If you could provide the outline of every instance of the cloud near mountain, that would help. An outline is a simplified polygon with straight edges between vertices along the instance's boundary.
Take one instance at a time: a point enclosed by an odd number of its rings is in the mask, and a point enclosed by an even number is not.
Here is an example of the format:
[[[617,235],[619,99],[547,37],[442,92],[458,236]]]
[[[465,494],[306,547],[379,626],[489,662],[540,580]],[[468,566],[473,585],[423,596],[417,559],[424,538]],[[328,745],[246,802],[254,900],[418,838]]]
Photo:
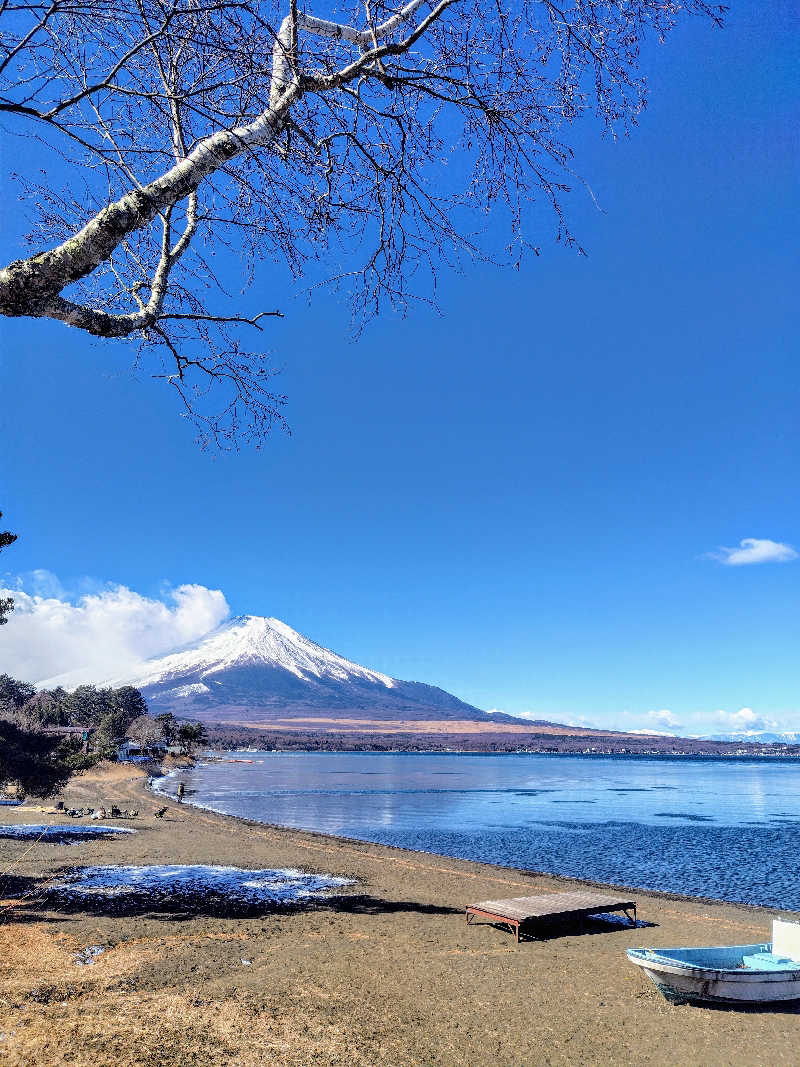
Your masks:
[[[778,729],[779,725],[776,721],[766,718],[758,714],[752,709],[748,707],[744,707],[735,712],[727,712],[719,709],[715,714],[719,729],[734,733],[740,733],[750,731],[765,731]]]
[[[27,591],[20,582],[1,595],[14,596],[15,609],[3,631],[0,670],[23,680],[44,683],[68,673],[70,686],[101,680],[117,673],[135,670],[143,661],[204,635],[229,617],[230,611],[223,592],[193,583],[166,590],[162,599],[146,597],[122,585],[109,585],[97,591],[71,596],[49,572],[37,572],[26,580]]]
[[[229,619],[229,607],[222,592],[199,585],[183,585],[165,592],[163,599],[145,597],[120,584],[70,598],[53,574],[39,572],[28,577],[29,589],[12,588],[16,608],[4,632],[0,671],[49,689],[60,684],[69,689],[81,684],[112,685],[134,684],[141,689],[154,713],[165,709],[212,719],[258,719],[290,714],[363,712],[375,717],[506,719],[502,712],[493,717],[433,685],[398,680],[348,660],[306,638],[280,620],[251,616]]]

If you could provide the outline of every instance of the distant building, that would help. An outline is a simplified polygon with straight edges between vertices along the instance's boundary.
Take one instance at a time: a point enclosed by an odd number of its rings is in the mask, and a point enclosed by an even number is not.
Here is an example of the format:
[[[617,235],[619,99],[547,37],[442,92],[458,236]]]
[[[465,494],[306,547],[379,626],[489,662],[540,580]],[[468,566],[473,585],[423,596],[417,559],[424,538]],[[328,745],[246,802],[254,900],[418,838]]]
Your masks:
[[[143,744],[129,740],[124,742],[118,747],[117,758],[119,762],[137,762],[162,758],[166,754],[168,747],[164,742],[159,741]]]

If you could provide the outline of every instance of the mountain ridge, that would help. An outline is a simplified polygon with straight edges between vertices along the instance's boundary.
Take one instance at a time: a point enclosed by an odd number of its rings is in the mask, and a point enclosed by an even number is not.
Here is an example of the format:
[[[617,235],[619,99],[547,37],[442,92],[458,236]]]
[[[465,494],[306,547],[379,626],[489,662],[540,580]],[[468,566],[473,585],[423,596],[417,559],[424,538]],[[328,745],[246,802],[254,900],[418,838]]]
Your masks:
[[[800,744],[800,731],[774,729],[776,730],[760,730],[707,734],[704,739],[715,741],[767,744]]]
[[[308,638],[277,618],[246,615],[229,619],[207,635],[145,662],[135,671],[105,683],[115,685],[130,684],[140,689],[154,715],[166,711],[212,721],[259,721],[304,717],[324,710],[332,719],[358,716],[382,720],[408,719],[412,720],[453,719],[483,722],[521,722],[513,717],[484,711],[435,686],[420,682],[397,679],[349,660]]]

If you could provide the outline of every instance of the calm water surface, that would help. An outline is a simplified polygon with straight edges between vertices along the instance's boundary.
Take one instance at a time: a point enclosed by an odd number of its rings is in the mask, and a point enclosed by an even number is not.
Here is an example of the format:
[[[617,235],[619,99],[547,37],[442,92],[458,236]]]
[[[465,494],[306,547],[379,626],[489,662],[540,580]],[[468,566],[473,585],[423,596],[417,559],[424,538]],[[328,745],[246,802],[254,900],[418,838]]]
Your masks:
[[[189,801],[226,813],[271,823],[502,865],[600,881],[800,910],[800,761],[652,759],[522,755],[327,753],[241,753],[229,754],[252,763],[210,763],[163,782],[161,789],[172,794],[183,779]]]

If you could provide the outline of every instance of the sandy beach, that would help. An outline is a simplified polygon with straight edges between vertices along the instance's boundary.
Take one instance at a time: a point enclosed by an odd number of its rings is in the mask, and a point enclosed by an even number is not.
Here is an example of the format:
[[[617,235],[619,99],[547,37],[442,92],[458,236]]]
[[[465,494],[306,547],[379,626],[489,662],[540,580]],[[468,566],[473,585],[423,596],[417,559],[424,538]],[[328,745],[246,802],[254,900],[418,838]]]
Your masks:
[[[795,1064],[800,1043],[800,1007],[748,1012],[670,1005],[625,958],[627,947],[755,942],[769,938],[771,911],[636,891],[640,919],[654,925],[644,930],[587,922],[553,929],[541,939],[520,942],[492,926],[465,926],[464,907],[477,900],[597,886],[417,853],[249,823],[171,803],[162,821],[153,814],[165,802],[148,792],[143,773],[122,766],[74,779],[63,799],[70,805],[137,807],[136,834],[70,845],[0,839],[0,972],[0,1065],[203,1065],[629,1064]],[[96,901],[55,905],[41,900],[41,889],[70,867],[89,864],[225,864],[250,868],[297,868],[355,880],[335,897],[288,910],[231,917],[201,905],[176,912]],[[47,802],[0,810],[2,823],[64,823]],[[75,955],[93,945],[102,949],[89,965],[78,965]]]

